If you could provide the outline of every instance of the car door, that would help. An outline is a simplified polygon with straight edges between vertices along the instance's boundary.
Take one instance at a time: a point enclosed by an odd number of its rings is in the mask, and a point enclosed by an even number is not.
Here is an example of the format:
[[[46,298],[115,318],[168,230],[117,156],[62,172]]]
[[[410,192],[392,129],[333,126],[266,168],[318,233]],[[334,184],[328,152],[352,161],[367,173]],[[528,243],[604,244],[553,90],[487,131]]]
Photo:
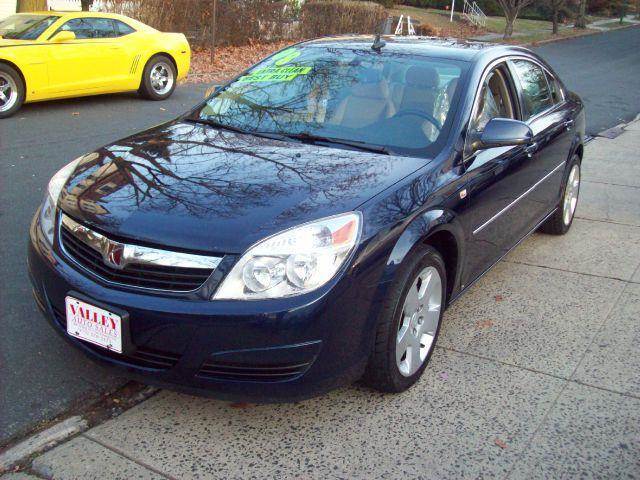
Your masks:
[[[523,114],[523,118],[533,131],[535,144],[531,167],[528,171],[530,185],[537,185],[523,200],[523,206],[530,214],[534,223],[538,222],[557,205],[564,171],[564,165],[569,155],[572,144],[573,113],[564,99],[564,93],[560,84],[544,66],[527,58],[513,58],[510,63],[520,96]]]
[[[77,39],[66,42],[58,43],[53,42],[48,51],[49,88],[51,93],[65,95],[89,93],[104,90],[114,78],[114,72],[113,65],[117,60],[118,55],[115,28],[113,22],[107,18],[80,17],[71,19],[61,26],[51,37],[50,41],[54,40],[56,34],[60,31],[72,31]]]
[[[465,176],[468,201],[466,209],[460,215],[467,237],[467,259],[463,276],[463,285],[467,285],[480,275],[502,256],[519,239],[522,232],[531,222],[527,214],[517,207],[517,198],[529,188],[529,173],[531,154],[528,146],[501,147],[473,150],[472,146],[479,138],[486,124],[493,118],[521,119],[517,91],[507,61],[501,61],[485,72],[477,93],[467,132],[464,157]]]

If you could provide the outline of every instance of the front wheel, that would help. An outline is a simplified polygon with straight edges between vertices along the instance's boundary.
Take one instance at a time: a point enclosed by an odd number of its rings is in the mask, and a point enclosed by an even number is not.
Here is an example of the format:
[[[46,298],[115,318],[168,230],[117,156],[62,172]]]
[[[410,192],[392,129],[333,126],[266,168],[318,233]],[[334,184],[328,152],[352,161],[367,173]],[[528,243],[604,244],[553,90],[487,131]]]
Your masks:
[[[0,63],[0,118],[5,118],[14,114],[23,104],[25,97],[25,88],[22,79],[19,74],[15,69],[8,65]]]
[[[385,392],[401,392],[412,386],[421,376],[433,352],[439,331],[445,304],[446,280],[445,266],[441,255],[434,249],[428,246],[423,246],[413,253],[402,266],[383,306],[375,334],[375,344],[363,380],[366,385]]]
[[[581,169],[580,158],[575,154],[568,166],[568,175],[563,187],[562,198],[554,214],[545,221],[541,226],[539,230],[544,233],[556,235],[562,235],[567,233],[572,224],[579,198],[579,194],[581,177]]]
[[[165,55],[156,55],[149,60],[146,65],[143,72],[143,77],[141,82],[140,93],[145,97],[152,100],[164,100],[170,97],[175,89],[177,76],[176,70],[171,59]]]

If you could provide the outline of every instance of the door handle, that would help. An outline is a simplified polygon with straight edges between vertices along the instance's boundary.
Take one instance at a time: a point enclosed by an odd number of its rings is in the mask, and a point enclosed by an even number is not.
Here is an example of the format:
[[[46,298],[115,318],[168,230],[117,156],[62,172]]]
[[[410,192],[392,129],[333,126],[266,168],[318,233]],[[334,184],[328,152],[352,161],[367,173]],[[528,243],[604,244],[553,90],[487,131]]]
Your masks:
[[[564,125],[567,130],[571,130],[574,124],[574,120],[572,119],[565,121]]]
[[[524,150],[529,158],[531,158],[538,148],[538,144],[537,142],[533,142],[533,143],[527,146],[526,146]]]

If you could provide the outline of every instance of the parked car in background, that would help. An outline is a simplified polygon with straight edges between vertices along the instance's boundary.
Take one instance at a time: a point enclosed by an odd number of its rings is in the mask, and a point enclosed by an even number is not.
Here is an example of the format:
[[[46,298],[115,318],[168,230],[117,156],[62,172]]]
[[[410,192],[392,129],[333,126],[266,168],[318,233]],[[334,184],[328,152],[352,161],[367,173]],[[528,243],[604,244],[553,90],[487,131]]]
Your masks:
[[[400,392],[414,384],[425,369],[437,339],[444,309],[536,228],[557,235],[570,229],[578,199],[585,132],[584,106],[542,59],[525,48],[410,37],[371,42],[371,38],[342,36],[301,43],[273,55],[214,92],[205,102],[180,118],[116,142],[69,163],[52,178],[44,202],[33,218],[28,264],[36,302],[48,320],[68,342],[88,355],[149,383],[222,397],[262,401],[300,399],[361,378],[381,391]]]
[[[191,52],[186,36],[178,33],[163,33],[139,22],[121,15],[86,12],[62,13],[44,12],[16,14],[0,21],[0,118],[11,116],[26,102],[131,91],[138,91],[151,100],[163,100],[171,96],[179,79],[185,78],[189,70]]]

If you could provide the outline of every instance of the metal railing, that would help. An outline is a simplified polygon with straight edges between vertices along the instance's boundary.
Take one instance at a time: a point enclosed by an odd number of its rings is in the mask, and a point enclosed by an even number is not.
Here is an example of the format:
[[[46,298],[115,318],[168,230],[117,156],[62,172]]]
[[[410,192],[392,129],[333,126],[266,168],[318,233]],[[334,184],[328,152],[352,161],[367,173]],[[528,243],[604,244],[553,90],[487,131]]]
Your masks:
[[[410,16],[406,16],[407,30],[407,36],[415,36],[416,32],[412,21]],[[398,36],[399,35],[403,35],[404,33],[403,23],[405,18],[404,15],[401,15],[397,24],[394,35]]]
[[[462,14],[468,21],[475,25],[479,27],[486,27],[486,22],[487,16],[480,8],[475,1],[469,2],[468,0],[464,0],[463,6],[463,10]]]

